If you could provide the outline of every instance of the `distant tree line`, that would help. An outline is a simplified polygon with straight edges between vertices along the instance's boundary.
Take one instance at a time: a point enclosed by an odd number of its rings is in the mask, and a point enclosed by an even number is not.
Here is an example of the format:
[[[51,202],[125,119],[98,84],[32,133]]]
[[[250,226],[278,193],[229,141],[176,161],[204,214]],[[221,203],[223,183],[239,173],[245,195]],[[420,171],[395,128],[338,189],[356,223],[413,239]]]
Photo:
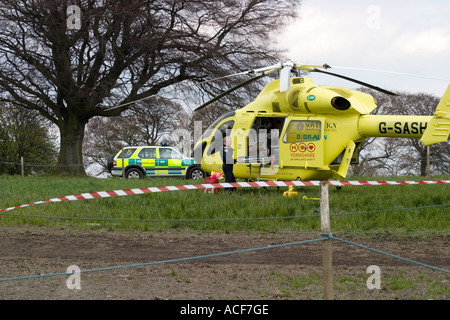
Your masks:
[[[36,111],[31,111],[9,105],[2,105],[0,108],[0,174],[5,174],[16,175],[21,174],[22,170],[21,163],[25,163],[24,167],[24,174],[38,174],[54,172],[57,160],[58,148],[55,138],[48,129],[49,125],[48,121],[44,118]]]
[[[182,106],[183,100],[179,103],[174,100],[156,96],[134,105],[120,116],[112,117],[95,117],[90,120],[86,130],[83,151],[85,167],[95,164],[102,166],[106,173],[106,159],[108,155],[114,154],[124,146],[135,145],[154,145],[164,142],[176,147],[187,156],[191,156],[194,140],[194,121],[201,121],[203,131],[222,114],[234,108],[217,104],[193,113]],[[49,131],[51,123],[34,111],[4,105],[0,110],[0,174],[20,174],[20,160],[22,156],[27,164],[36,163],[35,167],[28,164],[25,168],[27,174],[52,172],[57,167],[57,160],[59,137]],[[428,175],[428,162],[431,175],[450,173],[450,142],[433,145],[428,148],[417,139],[379,138],[368,138],[361,147],[359,164],[351,165],[350,174],[360,176],[395,175]],[[373,95],[379,104],[373,113],[382,114],[417,115],[432,115],[441,98],[421,93],[417,94],[400,93],[397,97],[387,96],[371,90],[361,89]],[[244,105],[235,105],[235,109]]]

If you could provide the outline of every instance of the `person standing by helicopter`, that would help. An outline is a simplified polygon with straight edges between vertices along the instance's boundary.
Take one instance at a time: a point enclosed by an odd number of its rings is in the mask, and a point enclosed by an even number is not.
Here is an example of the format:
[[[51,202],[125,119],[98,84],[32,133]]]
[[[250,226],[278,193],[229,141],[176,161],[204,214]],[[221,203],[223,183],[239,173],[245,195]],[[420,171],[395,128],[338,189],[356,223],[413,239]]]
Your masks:
[[[232,183],[236,182],[235,177],[233,173],[233,167],[236,162],[237,161],[233,158],[233,154],[234,150],[231,146],[232,144],[232,140],[230,136],[225,136],[224,138],[222,151],[221,154],[223,164],[222,168],[225,176],[225,183]],[[232,187],[233,188],[224,188],[226,192],[227,191],[236,191],[236,188]]]

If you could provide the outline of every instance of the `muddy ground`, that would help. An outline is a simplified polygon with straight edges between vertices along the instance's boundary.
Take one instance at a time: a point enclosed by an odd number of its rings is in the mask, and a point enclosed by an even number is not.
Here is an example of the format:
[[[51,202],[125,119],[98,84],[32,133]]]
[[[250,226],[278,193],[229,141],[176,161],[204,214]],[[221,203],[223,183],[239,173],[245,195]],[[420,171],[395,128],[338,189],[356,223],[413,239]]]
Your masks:
[[[30,227],[0,227],[0,278],[16,278],[0,282],[0,300],[158,300],[319,300],[323,299],[322,281],[322,242],[281,246],[275,248],[180,261],[176,259],[265,247],[321,238],[320,234],[240,234],[172,232],[163,233],[143,232],[87,231]],[[450,280],[449,274],[377,253],[332,239],[334,294],[334,300],[384,300],[429,299],[450,300],[449,292]],[[424,240],[406,238],[357,237],[335,234],[335,236],[375,249],[450,271],[450,239],[443,237]],[[82,271],[80,278],[80,289],[69,289],[67,283],[68,275],[51,275],[57,273],[65,273],[70,265],[77,265]],[[371,274],[367,273],[367,268],[372,265],[380,266],[381,289],[367,289],[367,280]],[[403,279],[406,284],[398,288],[393,285],[396,279]],[[429,292],[431,287],[444,287],[442,291]],[[149,263],[172,259],[177,260],[160,264]],[[30,279],[16,279],[29,276],[37,276]],[[71,281],[72,287],[78,283]]]

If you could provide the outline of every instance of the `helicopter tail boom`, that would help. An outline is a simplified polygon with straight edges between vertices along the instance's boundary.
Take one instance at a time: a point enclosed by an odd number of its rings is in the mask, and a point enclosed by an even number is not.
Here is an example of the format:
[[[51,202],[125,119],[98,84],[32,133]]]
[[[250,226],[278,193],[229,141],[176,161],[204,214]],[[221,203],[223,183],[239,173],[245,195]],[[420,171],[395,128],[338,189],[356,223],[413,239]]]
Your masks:
[[[382,137],[405,138],[416,138],[420,139],[426,131],[430,121],[432,120],[432,116],[419,116],[375,115],[365,115],[360,117],[358,126],[360,134],[365,137]]]
[[[362,136],[367,137],[384,137],[407,138],[419,138],[424,145],[430,145],[447,141],[450,137],[450,84],[439,103],[433,116],[408,116],[386,115],[365,115],[360,117],[359,122],[359,131]]]

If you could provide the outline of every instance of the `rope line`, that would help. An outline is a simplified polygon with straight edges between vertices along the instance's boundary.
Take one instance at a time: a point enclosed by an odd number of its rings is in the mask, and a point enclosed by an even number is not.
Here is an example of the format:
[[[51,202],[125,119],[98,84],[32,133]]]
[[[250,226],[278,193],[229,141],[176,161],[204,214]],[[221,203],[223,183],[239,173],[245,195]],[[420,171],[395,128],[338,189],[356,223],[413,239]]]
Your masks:
[[[323,234],[321,235],[326,235],[331,239],[337,240],[354,246],[368,250],[374,252],[392,257],[401,260],[415,264],[416,264],[420,266],[430,268],[439,271],[447,273],[450,273],[450,270],[447,270],[433,266],[429,265],[402,257],[388,253],[375,249],[362,245],[343,239],[332,236],[334,235],[328,234]]]
[[[308,218],[319,218],[321,214],[298,216],[299,215],[277,217],[273,216],[265,217],[243,218],[220,218],[186,219],[179,218],[165,219],[159,218],[161,219],[152,218],[154,219],[138,219],[112,218],[90,217],[49,216],[39,215],[24,215],[8,213],[2,213],[0,216],[22,218],[38,218],[49,219],[72,220],[102,221],[123,222],[205,222],[238,221],[274,220]],[[355,215],[377,213],[383,213],[414,210],[443,207],[450,206],[450,202],[448,204],[430,205],[418,207],[402,208],[370,211],[356,212],[338,213],[330,214],[330,216],[339,217],[349,215]],[[450,214],[450,212],[440,212],[446,214]]]
[[[322,181],[304,181],[295,180],[291,181],[268,181],[246,182],[203,184],[193,184],[173,186],[155,187],[139,188],[123,190],[102,191],[72,195],[40,201],[18,206],[0,209],[0,213],[3,212],[45,203],[104,198],[143,194],[149,193],[186,190],[202,190],[226,188],[234,187],[235,188],[285,187],[291,187],[298,186],[302,187],[320,186]],[[326,183],[331,186],[363,186],[408,185],[419,185],[450,184],[450,180],[415,181],[329,181]]]
[[[84,270],[80,270],[80,273],[84,273],[115,270],[128,268],[141,267],[146,266],[181,262],[202,259],[210,258],[242,253],[259,251],[289,246],[291,246],[328,240],[328,238],[317,238],[319,239],[306,240],[302,241],[268,246],[264,247],[245,249],[227,252],[211,254],[189,257],[174,259],[142,263],[127,265],[108,267]],[[0,278],[0,282],[4,282],[8,281],[40,278],[57,276],[66,275],[72,275],[73,273],[64,272],[62,273],[54,273],[20,277],[8,278]]]
[[[274,245],[263,247],[238,250],[226,252],[203,255],[197,256],[151,262],[117,266],[80,270],[79,274],[84,273],[118,270],[122,269],[164,264],[171,263],[175,263],[196,260],[210,258],[242,253],[259,251],[303,244],[318,242],[328,240],[336,240],[351,245],[370,251],[388,256],[397,259],[401,260],[438,271],[446,273],[450,273],[450,270],[440,268],[405,258],[378,250],[350,241],[336,237],[328,233],[321,233],[320,235],[326,237],[289,243]],[[7,278],[0,278],[0,282],[31,279],[73,275],[75,273],[64,272],[59,273],[53,273],[36,275]]]
[[[23,162],[25,163],[17,162],[10,162],[0,161],[0,165],[10,165],[19,166],[23,165],[25,167],[33,167],[54,168],[59,167],[63,168],[68,167],[84,167],[89,165],[87,164],[63,164],[49,163],[47,164],[43,163],[39,163]]]
[[[41,201],[25,205],[3,209],[0,210],[2,212],[43,203],[54,202],[111,197],[167,191],[220,188],[229,187],[261,187],[266,186],[270,187],[287,186],[316,186],[320,185],[320,181],[276,181],[274,182],[256,182],[234,183],[226,183],[178,186],[156,187],[137,189],[105,191],[75,195]],[[450,273],[450,271],[391,254],[336,237],[330,234],[320,234],[327,237],[315,239],[256,248],[239,250],[227,252],[175,259],[111,267],[84,270],[80,270],[80,273],[114,270],[128,268],[187,261],[228,255],[240,253],[257,251],[302,244],[316,242],[333,239],[377,253],[385,255],[424,267],[430,268],[441,272]],[[445,181],[328,181],[328,185],[366,185],[396,185],[419,184],[435,184],[450,183],[450,180]],[[65,273],[55,273],[9,278],[0,278],[0,282],[38,278],[66,275],[72,275],[73,273],[63,272]],[[418,209],[418,207],[414,208],[404,208],[388,210],[380,210],[374,212],[387,212]],[[449,204],[426,206],[425,207],[449,206]],[[204,221],[212,219],[196,219],[188,221]],[[292,216],[290,217],[277,217],[282,218],[302,217],[300,216]],[[268,219],[266,218],[247,218],[252,220],[257,219]],[[84,218],[92,220],[97,218]],[[136,221],[143,221],[142,218]],[[75,217],[65,219],[75,219]]]
[[[441,207],[445,207],[450,206],[450,203],[446,203],[448,204],[430,205],[417,207],[401,208],[392,209],[380,210],[368,211],[344,213],[340,213],[330,214],[330,216],[336,216],[336,217],[348,215],[371,214],[369,213],[384,213],[402,211],[407,211],[411,210],[412,211],[422,209],[434,208]],[[449,214],[450,212],[440,212],[445,214]]]

